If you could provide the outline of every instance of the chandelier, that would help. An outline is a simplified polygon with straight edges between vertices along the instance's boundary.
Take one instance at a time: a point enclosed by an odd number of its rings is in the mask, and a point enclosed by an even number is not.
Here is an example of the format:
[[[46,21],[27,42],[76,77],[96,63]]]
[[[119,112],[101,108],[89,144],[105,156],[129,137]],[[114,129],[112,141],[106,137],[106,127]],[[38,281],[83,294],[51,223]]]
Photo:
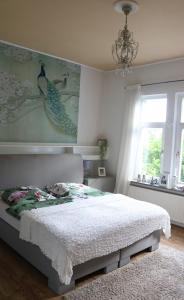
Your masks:
[[[125,24],[123,30],[119,30],[118,37],[112,47],[112,54],[113,58],[117,65],[121,70],[123,76],[126,76],[129,72],[135,58],[136,58],[138,51],[138,43],[134,40],[133,35],[128,29],[127,18],[130,13],[133,13],[137,11],[138,7],[138,6],[137,2],[130,0],[119,0],[114,3],[114,8],[117,12],[122,13],[125,15]]]

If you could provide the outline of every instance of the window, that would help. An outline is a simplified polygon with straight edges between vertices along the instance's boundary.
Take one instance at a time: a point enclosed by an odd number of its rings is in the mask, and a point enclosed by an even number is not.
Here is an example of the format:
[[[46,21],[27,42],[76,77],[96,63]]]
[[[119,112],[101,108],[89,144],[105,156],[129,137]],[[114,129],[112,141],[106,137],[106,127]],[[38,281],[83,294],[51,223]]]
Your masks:
[[[181,149],[180,153],[181,153],[180,157],[179,172],[179,182],[184,182],[184,130],[182,130],[181,139]]]
[[[135,166],[135,178],[137,178],[138,174],[145,175],[149,177],[161,177],[162,175],[166,175],[172,185],[173,182],[184,185],[184,93],[183,88],[179,89],[176,87],[172,88],[170,85],[168,88],[163,88],[161,93],[153,92],[153,87],[150,94],[145,92],[141,98],[140,117],[139,127],[137,130],[137,152]]]
[[[184,94],[183,96],[182,94],[178,96],[177,106],[176,111],[177,109],[176,122],[176,143],[175,150],[176,154],[175,159],[175,171],[176,175],[178,178],[178,182],[180,183],[184,183]]]
[[[154,176],[159,176],[160,174],[160,159],[162,147],[163,133],[163,129],[159,128],[145,128],[142,130],[141,139],[141,165],[142,165],[141,169],[141,173],[144,174],[148,174]]]
[[[161,162],[161,156],[163,145],[164,131],[166,119],[167,103],[167,99],[166,95],[156,95],[152,96],[146,96],[142,97],[141,111],[140,120],[139,139],[139,143],[138,152],[139,150],[138,159],[139,163],[138,169],[138,173],[141,174],[155,176],[160,176]]]

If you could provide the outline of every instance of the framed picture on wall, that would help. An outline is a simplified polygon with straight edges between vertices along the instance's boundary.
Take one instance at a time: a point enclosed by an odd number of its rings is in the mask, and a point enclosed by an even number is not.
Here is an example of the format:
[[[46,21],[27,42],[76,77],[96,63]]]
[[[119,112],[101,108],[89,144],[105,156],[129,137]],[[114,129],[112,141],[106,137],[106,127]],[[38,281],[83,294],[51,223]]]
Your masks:
[[[106,176],[106,171],[104,167],[98,167],[98,176]]]
[[[168,180],[167,175],[163,174],[161,174],[160,177],[160,186],[167,187],[167,182]]]

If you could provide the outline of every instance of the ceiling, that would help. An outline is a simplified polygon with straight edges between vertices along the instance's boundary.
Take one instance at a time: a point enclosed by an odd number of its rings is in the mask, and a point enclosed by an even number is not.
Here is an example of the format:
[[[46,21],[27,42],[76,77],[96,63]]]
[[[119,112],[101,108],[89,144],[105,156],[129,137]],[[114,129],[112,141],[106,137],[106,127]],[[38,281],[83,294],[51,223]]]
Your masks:
[[[103,70],[110,70],[114,68],[113,60],[111,54],[111,50],[112,44],[117,37],[117,33],[124,21],[124,17],[113,10],[112,6],[113,0],[0,0],[0,39],[27,47],[32,49],[51,54]],[[155,62],[163,60],[184,57],[184,0],[137,0],[140,6],[139,11],[128,18],[129,29],[134,32],[134,37],[139,43],[139,52],[135,62],[136,65]]]

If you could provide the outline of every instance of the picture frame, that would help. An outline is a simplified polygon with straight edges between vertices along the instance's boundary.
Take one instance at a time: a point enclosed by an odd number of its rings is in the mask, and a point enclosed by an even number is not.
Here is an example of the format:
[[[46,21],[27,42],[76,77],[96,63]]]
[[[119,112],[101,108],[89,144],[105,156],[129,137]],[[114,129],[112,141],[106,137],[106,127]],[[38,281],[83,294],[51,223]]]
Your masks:
[[[98,167],[98,176],[102,177],[106,176],[106,171],[105,167]]]
[[[168,179],[167,177],[169,177],[165,174],[161,174],[160,177],[160,186],[165,187],[167,187],[167,183]]]

